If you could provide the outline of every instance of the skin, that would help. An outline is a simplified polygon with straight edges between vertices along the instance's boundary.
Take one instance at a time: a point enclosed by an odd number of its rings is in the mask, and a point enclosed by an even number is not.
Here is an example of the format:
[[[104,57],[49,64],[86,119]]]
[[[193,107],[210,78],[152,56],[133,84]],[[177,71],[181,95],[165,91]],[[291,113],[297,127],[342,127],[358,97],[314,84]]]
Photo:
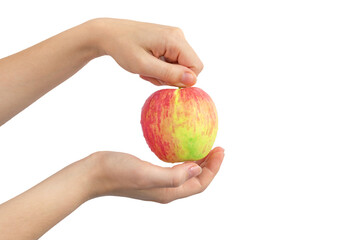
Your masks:
[[[0,126],[49,91],[70,77],[93,59],[105,55],[110,55],[123,68],[156,85],[169,85],[181,87],[187,87],[195,84],[197,75],[201,72],[203,65],[194,51],[187,42],[181,30],[177,28],[147,23],[116,19],[94,19],[59,34],[25,50],[0,60]],[[121,196],[162,203],[166,203],[199,193],[205,190],[217,173],[224,157],[224,149],[217,147],[211,151],[207,157],[199,161],[186,163],[167,168],[156,166],[129,154],[114,152],[96,152],[66,167],[27,191],[0,205],[0,239],[37,239],[57,223],[86,201],[101,196]]]

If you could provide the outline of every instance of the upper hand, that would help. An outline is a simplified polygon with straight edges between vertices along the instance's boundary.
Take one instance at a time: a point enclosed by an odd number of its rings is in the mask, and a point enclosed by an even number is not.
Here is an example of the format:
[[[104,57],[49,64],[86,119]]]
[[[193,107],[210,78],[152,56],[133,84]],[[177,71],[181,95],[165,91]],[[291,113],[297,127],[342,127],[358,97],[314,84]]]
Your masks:
[[[97,43],[101,55],[111,55],[121,67],[130,72],[138,74],[144,79],[156,85],[171,85],[179,87],[187,87],[195,84],[197,76],[201,71],[203,67],[202,62],[186,40],[182,31],[178,28],[148,23],[117,19],[102,18],[89,21],[94,25],[99,37]]]
[[[186,162],[182,164],[176,165],[170,168],[166,168],[154,165],[148,162],[143,161],[136,157],[129,154],[114,152],[98,152],[91,155],[85,160],[90,161],[92,166],[91,189],[89,198],[108,195],[122,196],[163,203],[167,203],[177,199],[182,198],[199,193],[205,190],[217,173],[224,157],[224,150],[218,146],[210,152],[207,157],[202,160],[195,162]]]

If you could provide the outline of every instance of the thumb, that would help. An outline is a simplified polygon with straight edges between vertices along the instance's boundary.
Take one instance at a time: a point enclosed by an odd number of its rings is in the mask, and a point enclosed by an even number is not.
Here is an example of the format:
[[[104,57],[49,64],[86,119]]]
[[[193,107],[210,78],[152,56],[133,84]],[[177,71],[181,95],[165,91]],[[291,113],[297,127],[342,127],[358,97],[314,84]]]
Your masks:
[[[190,69],[182,65],[173,63],[168,63],[148,54],[144,55],[144,66],[141,67],[140,75],[143,79],[148,80],[152,82],[159,82],[164,84],[169,85],[180,87],[189,87],[195,84],[197,79],[196,74]]]
[[[157,166],[151,171],[149,173],[148,179],[150,183],[150,188],[157,187],[155,188],[164,187],[178,187],[180,186],[189,179],[193,177],[197,176],[202,173],[202,168],[198,164],[194,163],[186,163],[180,164],[175,166],[171,168],[166,168]]]

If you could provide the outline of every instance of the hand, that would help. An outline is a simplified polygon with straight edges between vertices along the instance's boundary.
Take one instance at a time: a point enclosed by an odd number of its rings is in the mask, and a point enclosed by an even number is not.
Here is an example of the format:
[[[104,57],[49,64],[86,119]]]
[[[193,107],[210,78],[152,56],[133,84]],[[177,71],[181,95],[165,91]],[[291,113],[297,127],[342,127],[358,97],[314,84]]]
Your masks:
[[[186,40],[182,31],[178,28],[154,24],[126,20],[102,18],[103,19],[95,19],[90,21],[95,28],[98,36],[97,44],[102,54],[112,56],[121,67],[130,72],[138,74],[144,79],[156,85],[171,85],[181,87],[191,86],[195,84],[197,75],[201,72],[203,65],[199,58]]]
[[[181,30],[177,28],[147,23],[125,20],[101,18],[91,20],[61,33],[29,48],[0,60],[0,126],[49,91],[73,75],[94,58],[104,55],[110,55],[116,60],[118,64],[128,71],[138,74],[144,79],[156,85],[171,85],[179,87],[186,87],[195,84],[197,76],[204,66],[194,51],[187,42]]]
[[[125,153],[109,152],[98,152],[89,156],[87,160],[91,161],[94,170],[92,176],[92,180],[90,198],[107,195],[111,195],[128,197],[162,203],[168,203],[174,200],[196,194],[205,190],[217,173],[224,158],[224,150],[218,146],[210,152],[207,157],[202,160],[195,162],[187,162],[168,168],[163,168],[141,160],[134,156]]]

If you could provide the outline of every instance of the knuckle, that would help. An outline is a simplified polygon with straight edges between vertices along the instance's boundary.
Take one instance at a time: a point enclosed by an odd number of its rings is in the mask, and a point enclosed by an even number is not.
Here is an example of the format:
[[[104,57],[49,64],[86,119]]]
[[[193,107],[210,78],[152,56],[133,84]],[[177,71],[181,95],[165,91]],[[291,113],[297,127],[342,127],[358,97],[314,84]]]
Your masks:
[[[199,189],[198,193],[200,193],[204,192],[207,188],[209,186],[205,185],[207,186],[203,186]]]
[[[200,72],[204,69],[204,65],[203,62],[200,61],[199,64],[198,69],[199,67],[199,72]]]
[[[182,171],[174,171],[174,172],[171,179],[171,186],[169,186],[175,188],[179,187],[186,181],[187,177],[186,173]]]
[[[170,34],[173,36],[178,37],[183,37],[184,35],[183,30],[178,27],[172,27],[168,30],[170,30]]]
[[[158,203],[163,204],[167,204],[170,202],[164,199],[160,199],[158,202]]]
[[[167,204],[173,201],[173,200],[168,197],[167,195],[164,195],[162,196],[158,199],[157,200],[158,203],[163,204]]]
[[[176,27],[170,27],[165,30],[167,31],[164,31],[164,35],[167,40],[168,44],[169,45],[171,46],[179,44],[178,43],[179,39],[183,39],[184,38],[184,34],[183,32],[180,28]]]
[[[99,161],[103,161],[105,159],[109,156],[109,152],[107,151],[98,151],[96,152],[95,152],[89,155],[89,158],[98,160]]]
[[[182,182],[179,176],[174,176],[171,181],[170,186],[171,187],[178,187],[180,186]]]
[[[203,69],[204,67],[203,63],[200,61],[195,64],[194,65],[192,70],[194,71],[196,75],[199,75]]]

